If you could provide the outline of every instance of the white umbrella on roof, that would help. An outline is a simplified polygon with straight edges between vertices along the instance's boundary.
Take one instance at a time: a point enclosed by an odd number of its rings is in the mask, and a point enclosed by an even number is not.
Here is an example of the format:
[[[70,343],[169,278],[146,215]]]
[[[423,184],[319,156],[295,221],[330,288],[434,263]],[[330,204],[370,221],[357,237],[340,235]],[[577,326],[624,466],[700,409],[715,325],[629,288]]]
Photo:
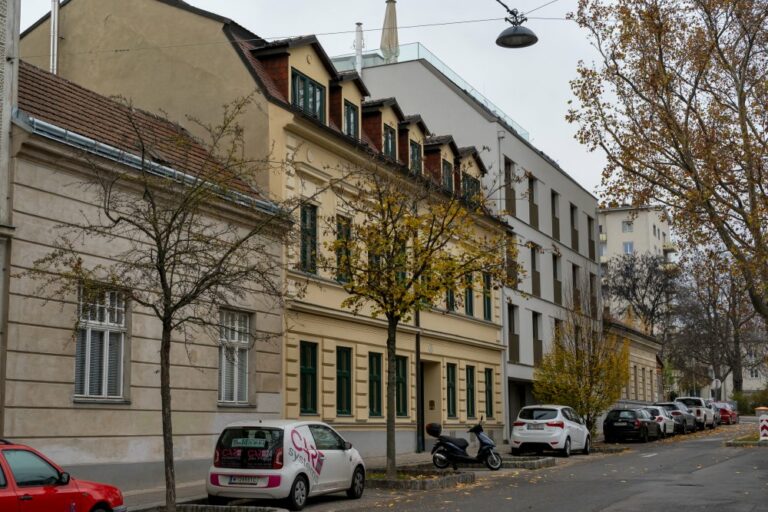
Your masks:
[[[386,9],[380,48],[387,64],[396,62],[400,53],[399,44],[397,24],[396,5],[396,0],[387,0],[386,5]]]

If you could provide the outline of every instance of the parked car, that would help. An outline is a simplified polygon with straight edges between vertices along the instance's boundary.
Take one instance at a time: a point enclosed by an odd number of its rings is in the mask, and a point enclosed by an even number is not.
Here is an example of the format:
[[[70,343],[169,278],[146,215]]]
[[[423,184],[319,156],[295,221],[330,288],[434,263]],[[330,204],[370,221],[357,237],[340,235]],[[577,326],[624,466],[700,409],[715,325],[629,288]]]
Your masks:
[[[114,486],[77,479],[72,477],[59,466],[36,450],[28,446],[0,439],[0,511],[50,512],[57,511],[126,512],[122,492]]]
[[[711,428],[715,428],[714,413],[711,409],[707,407],[704,399],[697,397],[679,397],[674,400],[684,404],[689,408],[696,419],[696,425],[698,429],[702,430],[707,427]]]
[[[661,429],[661,437],[663,438],[669,435],[673,435],[676,431],[676,425],[675,421],[665,408],[661,406],[651,406],[643,408],[648,411],[651,416],[651,418],[659,424]]]
[[[719,407],[715,404],[714,400],[706,400],[706,404],[708,408],[710,408],[713,412],[714,418],[714,422],[715,426],[721,425],[722,421],[721,415],[719,409]]]
[[[579,450],[585,454],[589,454],[591,447],[591,440],[589,432],[583,419],[570,407],[559,405],[539,405],[522,407],[512,429],[512,453],[516,454],[530,450],[538,451],[549,450],[556,450],[566,457],[570,456],[572,450]]]
[[[676,432],[678,433],[687,434],[696,429],[696,423],[695,416],[690,411],[685,404],[678,402],[656,402],[654,405],[662,406],[676,422]]]
[[[651,438],[657,439],[661,437],[661,429],[659,423],[651,419],[651,415],[643,408],[635,409],[616,409],[609,411],[603,424],[603,429],[605,441],[609,443],[629,439],[637,439],[643,442],[647,442]]]
[[[285,499],[290,510],[302,510],[308,497],[345,491],[350,498],[357,499],[363,495],[365,484],[365,465],[358,451],[329,425],[313,421],[277,420],[254,420],[229,424],[222,432],[216,445],[213,463],[209,471],[206,489],[211,503],[220,503],[232,498],[271,499]]]
[[[726,402],[715,402],[715,404],[719,409],[720,414],[722,423],[730,425],[739,423],[739,414],[731,404]]]

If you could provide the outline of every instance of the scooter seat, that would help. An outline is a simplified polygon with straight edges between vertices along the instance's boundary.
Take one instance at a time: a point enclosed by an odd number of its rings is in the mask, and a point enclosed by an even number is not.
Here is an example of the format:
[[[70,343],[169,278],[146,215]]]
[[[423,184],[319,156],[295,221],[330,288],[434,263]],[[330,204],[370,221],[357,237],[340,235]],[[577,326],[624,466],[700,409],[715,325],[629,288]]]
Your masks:
[[[442,435],[438,437],[441,441],[453,444],[458,447],[462,449],[466,449],[469,445],[469,443],[466,439],[447,436]]]

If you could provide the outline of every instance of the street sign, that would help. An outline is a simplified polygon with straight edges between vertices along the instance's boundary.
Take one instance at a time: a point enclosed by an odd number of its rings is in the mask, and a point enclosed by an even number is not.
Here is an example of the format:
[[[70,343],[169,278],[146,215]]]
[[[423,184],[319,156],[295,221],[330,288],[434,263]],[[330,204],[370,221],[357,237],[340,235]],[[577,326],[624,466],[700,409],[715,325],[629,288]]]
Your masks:
[[[761,442],[762,440],[768,441],[768,414],[764,414],[759,417],[760,438]]]

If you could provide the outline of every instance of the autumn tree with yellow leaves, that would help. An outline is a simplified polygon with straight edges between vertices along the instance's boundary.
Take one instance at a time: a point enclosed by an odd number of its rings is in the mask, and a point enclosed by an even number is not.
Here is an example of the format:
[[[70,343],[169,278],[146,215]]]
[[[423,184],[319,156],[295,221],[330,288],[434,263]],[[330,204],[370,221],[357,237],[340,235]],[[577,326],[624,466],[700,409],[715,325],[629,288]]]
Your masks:
[[[577,138],[593,150],[601,150],[608,156],[602,179],[607,199],[636,204],[656,203],[666,205],[681,242],[689,247],[721,245],[731,254],[734,267],[743,277],[752,304],[763,318],[768,318],[768,110],[768,51],[768,9],[763,1],[723,0],[580,0],[573,18],[586,31],[599,56],[595,63],[580,63],[572,88],[577,100],[567,118],[579,127]]]
[[[395,362],[398,326],[432,305],[452,290],[463,290],[469,281],[479,287],[485,284],[496,288],[516,274],[509,269],[517,264],[505,265],[505,227],[488,213],[480,189],[461,194],[448,193],[438,184],[426,178],[381,168],[373,168],[348,174],[348,178],[334,187],[342,210],[348,212],[348,217],[330,219],[328,229],[336,233],[336,240],[328,243],[327,248],[335,257],[326,259],[322,264],[333,273],[349,295],[342,305],[356,313],[367,307],[374,317],[385,317],[387,324],[386,431],[387,445],[387,477],[394,478],[396,473],[395,454],[395,417],[396,397]],[[508,253],[513,257],[515,252],[513,247]],[[455,292],[457,300],[464,294]]]
[[[613,334],[605,332],[599,317],[600,305],[589,297],[588,283],[583,283],[577,296],[567,294],[571,299],[567,304],[565,317],[555,325],[552,348],[543,358],[540,365],[534,370],[534,395],[540,403],[567,404],[585,419],[586,426],[594,437],[598,417],[620,398],[622,388],[627,384],[629,377],[629,344]]]

